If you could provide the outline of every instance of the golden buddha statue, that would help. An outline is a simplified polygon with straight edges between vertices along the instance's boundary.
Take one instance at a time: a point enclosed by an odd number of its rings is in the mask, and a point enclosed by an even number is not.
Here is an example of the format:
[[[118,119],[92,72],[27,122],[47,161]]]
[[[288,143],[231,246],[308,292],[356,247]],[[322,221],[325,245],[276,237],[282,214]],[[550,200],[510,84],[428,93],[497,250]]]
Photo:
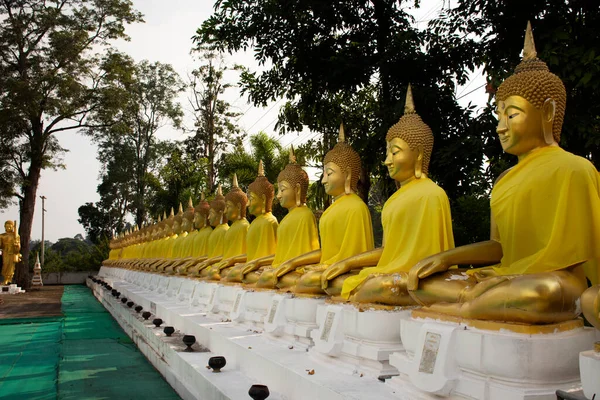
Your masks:
[[[234,265],[236,260],[246,256],[247,242],[247,236],[249,224],[246,218],[246,209],[248,202],[248,198],[244,192],[239,188],[236,174],[234,174],[232,188],[229,193],[225,196],[226,203],[225,216],[232,224],[224,236],[224,245],[223,254],[220,260],[216,261],[211,264],[207,263],[206,268],[201,272],[202,276],[206,277],[211,280],[221,280],[220,273],[221,269]]]
[[[224,206],[224,211],[220,212],[221,218],[221,224],[226,223],[227,219],[233,223],[227,230],[215,228],[209,239],[209,249],[210,253],[208,259],[198,264],[193,269],[194,273],[202,277],[207,277],[210,271],[209,267],[223,260],[240,254],[244,254],[246,250],[246,236],[249,224],[245,217],[246,213],[247,197],[239,187],[236,174],[234,174],[232,189],[221,201],[220,206]],[[219,241],[220,246],[216,247],[218,238],[222,238]],[[213,213],[212,204],[211,205],[211,213]],[[212,245],[214,240],[215,246]]]
[[[191,197],[190,196],[186,210],[182,215],[180,232],[174,243],[171,258],[164,270],[167,273],[171,274],[175,272],[175,268],[190,260],[192,253],[193,240],[197,232],[194,228],[195,210]]]
[[[337,296],[341,294],[344,298],[361,303],[384,303],[390,305],[403,306],[416,304],[406,290],[407,273],[415,263],[426,257],[454,247],[450,206],[446,193],[428,177],[428,169],[433,147],[433,134],[429,126],[425,124],[415,110],[410,84],[407,90],[404,114],[397,123],[390,128],[386,136],[387,154],[385,161],[390,176],[400,187],[385,203],[381,216],[384,233],[383,238],[383,247],[347,258],[337,262],[328,267],[321,277],[322,288],[330,295]],[[439,285],[466,285],[460,280],[449,283],[442,280]]]
[[[275,270],[268,270],[262,273],[256,287],[271,287],[275,286],[298,293],[311,294],[325,294],[321,286],[321,275],[330,265],[347,258],[373,249],[374,243],[370,214],[367,206],[355,192],[357,188],[361,166],[360,156],[345,141],[343,125],[341,125],[338,143],[326,154],[323,162],[324,166],[322,182],[327,194],[334,197],[334,201],[321,216],[319,223],[321,243],[321,249],[312,251],[286,261]]]
[[[182,238],[183,230],[182,228],[183,224],[183,208],[181,202],[179,205],[178,212],[173,219],[172,228],[173,233],[170,238],[171,240],[165,241],[165,252],[160,263],[161,264],[156,265],[156,271],[169,272],[165,269],[170,265],[178,258],[178,253]],[[187,231],[185,235],[187,237]]]
[[[277,244],[277,236],[278,222],[276,218],[272,213],[272,204],[274,197],[274,187],[268,180],[264,173],[264,169],[262,160],[260,160],[258,170],[258,175],[254,182],[250,184],[248,189],[249,193],[248,211],[256,217],[249,226],[247,234],[246,254],[242,254],[222,261],[218,266],[221,271],[216,271],[215,265],[212,273],[215,277],[218,272],[225,281],[242,283],[243,277],[242,271],[245,267],[247,262],[251,262],[258,259],[271,256],[276,252]]]
[[[600,250],[600,176],[590,161],[565,151],[558,146],[566,104],[566,91],[560,79],[549,71],[545,63],[537,58],[530,25],[528,24],[522,61],[517,67],[514,74],[505,80],[496,93],[498,121],[497,131],[503,151],[518,156],[518,164],[498,177],[491,195],[491,240],[456,248],[426,258],[415,265],[410,271],[407,285],[411,295],[419,304],[430,305],[426,310],[464,318],[535,324],[557,323],[574,319],[580,314],[579,300],[586,287],[585,274],[594,284],[598,283]],[[444,272],[451,273],[450,266],[458,264],[498,265],[474,270],[470,277],[474,283],[456,293],[456,302],[445,300],[426,286],[433,275]]]
[[[197,262],[205,260],[208,253],[208,239],[213,229],[209,222],[208,218],[210,207],[209,203],[205,200],[204,193],[202,191],[200,203],[196,207],[191,209],[192,221],[193,230],[188,234],[186,247],[183,251],[183,256],[172,269],[179,274],[186,274],[189,267]]]
[[[4,225],[6,233],[0,234],[0,248],[2,251],[2,258],[3,262],[2,269],[3,284],[6,285],[11,283],[14,274],[15,264],[21,261],[21,255],[19,251],[21,247],[20,242],[20,238],[17,231],[17,225],[16,221],[7,220]]]
[[[163,219],[163,224],[162,237],[156,244],[154,257],[155,261],[150,263],[149,268],[153,271],[157,271],[157,267],[161,265],[164,261],[164,258],[167,257],[168,253],[170,249],[170,245],[177,236],[174,232],[175,216],[173,208],[171,208],[170,214],[168,218]]]
[[[291,146],[289,163],[278,176],[278,190],[277,197],[281,206],[287,209],[288,213],[282,220],[277,229],[277,246],[274,254],[260,257],[234,268],[227,277],[228,280],[252,284],[256,283],[264,270],[276,270],[283,262],[312,251],[319,249],[319,243],[318,232],[314,215],[306,205],[306,199],[309,183],[308,175],[296,161],[293,149]],[[274,284],[271,288],[275,288]]]

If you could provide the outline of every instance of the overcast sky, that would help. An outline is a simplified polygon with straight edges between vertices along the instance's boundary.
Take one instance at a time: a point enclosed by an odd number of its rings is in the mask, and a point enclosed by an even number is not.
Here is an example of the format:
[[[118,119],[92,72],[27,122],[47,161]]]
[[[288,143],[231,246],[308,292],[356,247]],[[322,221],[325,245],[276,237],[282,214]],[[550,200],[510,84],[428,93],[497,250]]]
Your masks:
[[[130,55],[137,61],[146,60],[172,64],[183,79],[197,66],[189,52],[193,45],[191,39],[199,25],[212,14],[213,0],[133,0],[134,6],[144,14],[145,23],[127,26],[126,32],[131,38],[130,42],[120,41],[114,46]],[[43,170],[37,196],[46,195],[45,239],[54,242],[61,237],[72,237],[79,233],[85,236],[85,231],[78,221],[77,208],[87,202],[95,202],[100,199],[96,191],[100,166],[96,158],[97,148],[88,138],[74,132],[59,132],[60,145],[69,150],[64,156],[65,169],[57,171]],[[275,136],[274,127],[281,102],[276,102],[263,109],[250,106],[235,87],[226,92],[226,98],[239,112],[244,114],[238,122],[242,128],[251,133],[263,131]],[[440,0],[422,0],[420,9],[412,10],[419,28],[424,28],[427,21],[438,14],[444,2]],[[279,138],[282,145],[287,148],[290,143],[300,143],[313,136],[310,131],[297,134],[289,134]],[[38,197],[32,231],[32,240],[41,239],[41,201]],[[250,53],[227,57],[230,63],[242,64],[256,70],[257,66]],[[457,94],[464,94],[484,83],[483,77],[476,71],[471,82],[458,90]],[[166,126],[159,131],[158,136],[162,139],[180,140],[183,135]],[[472,101],[480,105],[485,102],[485,95],[480,90],[461,99],[461,103]],[[0,212],[0,220],[18,219],[18,206],[13,206]],[[180,100],[184,108],[188,108],[186,96],[182,95]],[[236,75],[229,75],[230,83],[235,83]]]

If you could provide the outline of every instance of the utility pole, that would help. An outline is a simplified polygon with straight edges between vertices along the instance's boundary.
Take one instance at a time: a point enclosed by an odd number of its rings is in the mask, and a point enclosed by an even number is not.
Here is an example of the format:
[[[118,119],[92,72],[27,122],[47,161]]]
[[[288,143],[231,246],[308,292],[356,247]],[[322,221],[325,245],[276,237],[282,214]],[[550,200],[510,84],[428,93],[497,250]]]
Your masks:
[[[46,197],[42,195],[42,196],[39,197],[42,199],[42,228],[41,249],[41,264],[42,268],[44,265],[45,245],[45,238],[44,234],[45,230],[45,211],[46,213],[45,205],[45,201]]]

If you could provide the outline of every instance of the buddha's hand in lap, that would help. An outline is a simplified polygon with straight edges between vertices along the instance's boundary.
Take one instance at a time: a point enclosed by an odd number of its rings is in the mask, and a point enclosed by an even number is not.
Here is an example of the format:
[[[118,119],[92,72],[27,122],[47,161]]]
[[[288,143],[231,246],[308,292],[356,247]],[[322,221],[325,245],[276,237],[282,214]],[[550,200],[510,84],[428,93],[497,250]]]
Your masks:
[[[423,279],[437,273],[447,271],[450,266],[446,259],[440,254],[436,254],[419,261],[416,265],[412,267],[408,274],[407,284],[407,288],[410,292],[418,289],[419,279]]]
[[[259,268],[257,263],[253,261],[246,263],[242,271],[242,274],[245,275],[258,269]]]
[[[279,266],[275,272],[275,278],[279,278],[295,270],[296,266],[292,263],[288,261],[283,263]]]
[[[321,287],[323,290],[327,289],[330,280],[332,280],[341,275],[350,271],[349,270],[347,263],[343,260],[333,264],[326,268],[321,277]]]

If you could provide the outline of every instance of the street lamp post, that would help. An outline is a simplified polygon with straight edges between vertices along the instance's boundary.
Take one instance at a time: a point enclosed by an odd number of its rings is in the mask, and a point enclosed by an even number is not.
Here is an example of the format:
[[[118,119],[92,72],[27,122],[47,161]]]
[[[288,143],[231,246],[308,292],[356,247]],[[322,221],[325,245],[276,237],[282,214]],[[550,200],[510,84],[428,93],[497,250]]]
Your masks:
[[[41,250],[41,264],[42,268],[44,265],[45,245],[45,238],[44,234],[45,230],[45,211],[46,213],[45,206],[45,201],[46,197],[42,195],[42,196],[39,197],[42,199],[42,229]]]

